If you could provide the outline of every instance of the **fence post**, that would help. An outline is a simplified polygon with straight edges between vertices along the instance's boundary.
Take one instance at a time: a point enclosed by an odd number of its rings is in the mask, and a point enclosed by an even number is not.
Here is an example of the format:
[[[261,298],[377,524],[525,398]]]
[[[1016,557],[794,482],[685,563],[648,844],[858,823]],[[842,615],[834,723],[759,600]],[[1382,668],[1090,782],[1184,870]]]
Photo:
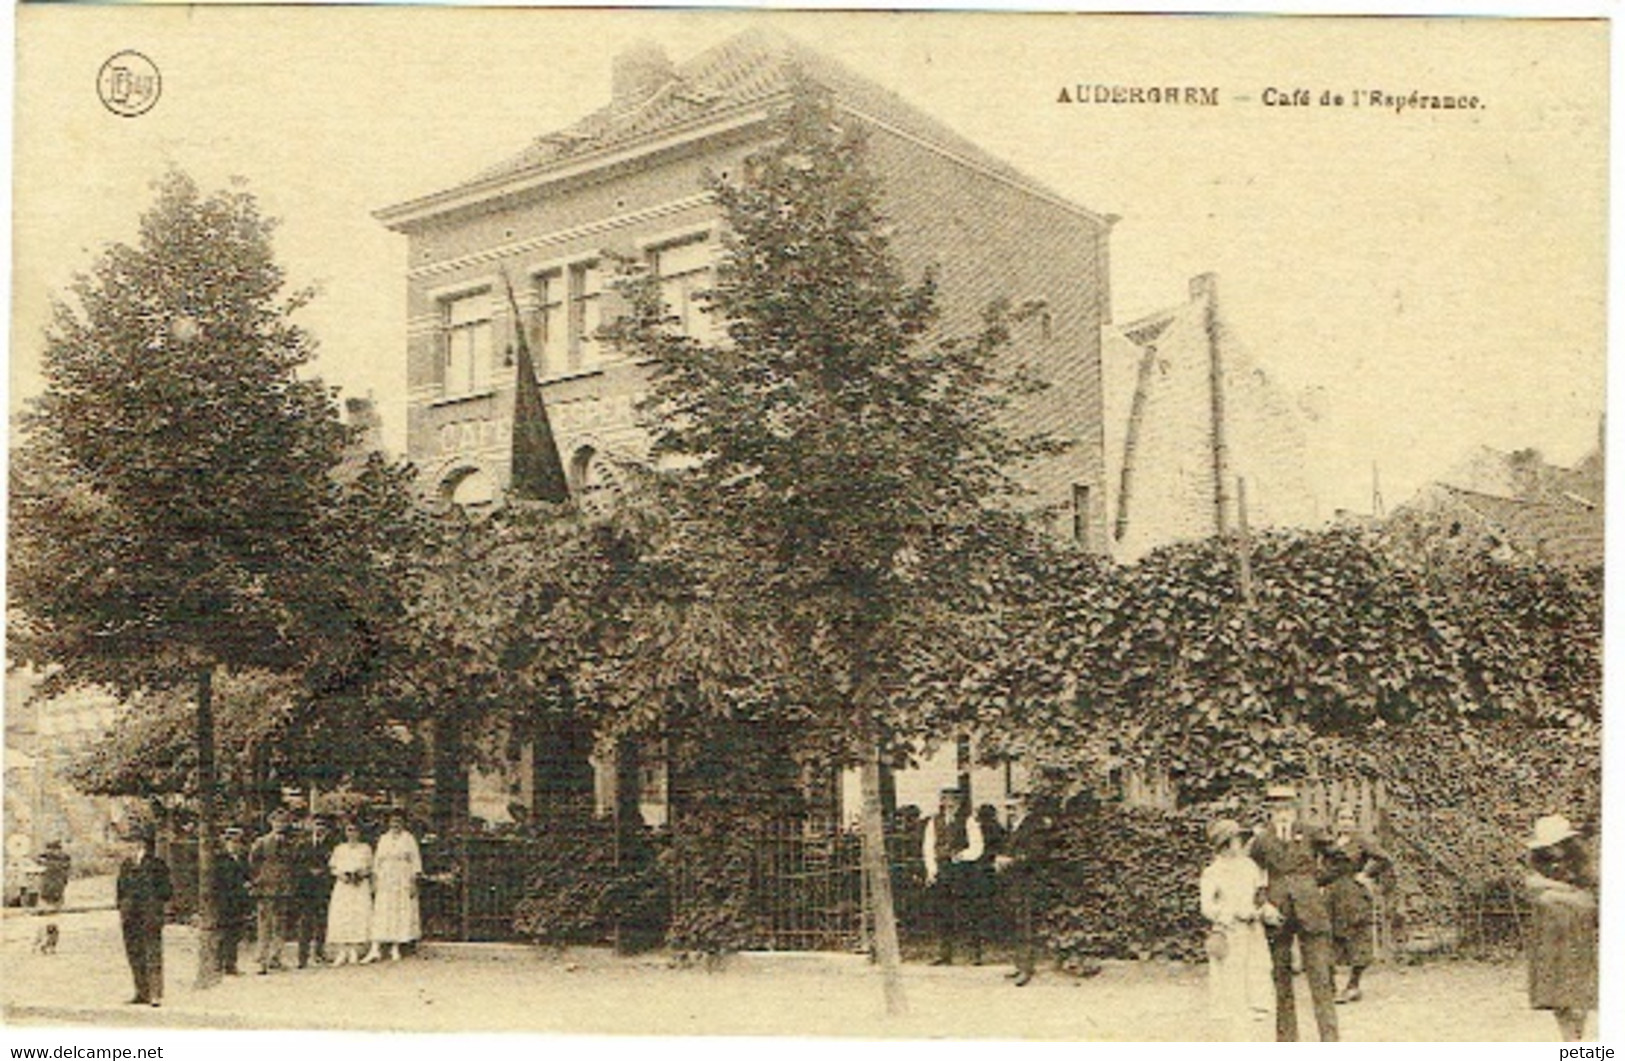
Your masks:
[[[466,832],[458,836],[459,890],[460,916],[460,940],[467,943],[471,938],[470,893],[472,886],[473,866],[468,844]]]

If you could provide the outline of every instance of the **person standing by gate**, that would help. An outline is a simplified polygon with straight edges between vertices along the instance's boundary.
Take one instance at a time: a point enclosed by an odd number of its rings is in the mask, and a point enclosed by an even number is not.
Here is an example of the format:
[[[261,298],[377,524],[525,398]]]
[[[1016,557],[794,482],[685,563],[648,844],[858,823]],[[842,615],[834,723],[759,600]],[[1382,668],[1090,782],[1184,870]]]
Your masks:
[[[138,828],[134,834],[135,850],[120,865],[116,883],[116,898],[126,956],[131,969],[135,992],[129,1003],[161,1006],[163,994],[163,953],[162,932],[173,890],[168,866],[156,853],[156,833],[150,825]]]
[[[1017,987],[1023,987],[1034,978],[1039,948],[1036,917],[1043,877],[1053,857],[1056,840],[1055,833],[1058,808],[1054,797],[1046,795],[1031,796],[1025,812],[1004,844],[1004,850],[996,859],[996,869],[1001,871],[1001,891],[1008,898],[1014,923],[1015,941],[1014,970],[1009,976]]]
[[[238,976],[240,947],[252,910],[241,828],[233,826],[223,830],[223,846],[215,861],[216,910],[220,928],[220,940],[217,958],[221,974]]]
[[[1276,999],[1276,1028],[1278,1041],[1297,1041],[1298,1029],[1293,980],[1293,942],[1301,949],[1321,1042],[1339,1039],[1332,974],[1331,917],[1317,876],[1319,854],[1326,841],[1323,828],[1299,822],[1293,786],[1271,786],[1267,791],[1268,824],[1254,837],[1249,853],[1268,875],[1267,901],[1264,913]]]
[[[364,840],[358,823],[351,820],[344,823],[344,841],[335,848],[330,859],[330,871],[334,878],[327,916],[326,940],[339,949],[334,964],[341,965],[361,962],[364,947],[371,939],[373,850]]]
[[[1199,875],[1200,909],[1211,924],[1207,942],[1210,1013],[1231,1041],[1256,1041],[1256,1031],[1265,1028],[1273,1007],[1270,979],[1270,955],[1262,924],[1261,896],[1267,886],[1264,871],[1246,853],[1246,835],[1238,822],[1223,817],[1211,822],[1206,833],[1215,856]]]
[[[967,905],[970,899],[967,875],[982,853],[983,845],[980,826],[968,812],[968,802],[955,787],[942,790],[938,813],[927,822],[922,841],[922,856],[925,863],[926,881],[931,893],[940,950],[933,965],[950,965],[955,941],[966,936],[972,914]],[[974,940],[974,960],[980,961],[980,938]]]
[[[1336,965],[1348,965],[1351,970],[1347,985],[1336,997],[1337,1003],[1352,1003],[1361,1000],[1361,976],[1373,960],[1373,934],[1375,918],[1375,898],[1379,881],[1391,868],[1391,859],[1375,841],[1358,830],[1356,816],[1352,808],[1345,807],[1338,812],[1333,841],[1323,850],[1323,870],[1321,874],[1332,923],[1334,976]]]
[[[258,972],[262,975],[283,967],[282,953],[296,889],[298,869],[296,841],[289,833],[289,814],[280,806],[270,814],[268,832],[255,840],[249,850],[248,861],[252,893],[256,904]]]
[[[967,865],[968,912],[970,920],[967,926],[974,962],[980,965],[986,944],[995,937],[1003,912],[999,903],[995,860],[1003,853],[1008,831],[999,820],[997,809],[991,804],[983,804],[977,808],[975,820],[982,837],[982,851],[980,857]]]

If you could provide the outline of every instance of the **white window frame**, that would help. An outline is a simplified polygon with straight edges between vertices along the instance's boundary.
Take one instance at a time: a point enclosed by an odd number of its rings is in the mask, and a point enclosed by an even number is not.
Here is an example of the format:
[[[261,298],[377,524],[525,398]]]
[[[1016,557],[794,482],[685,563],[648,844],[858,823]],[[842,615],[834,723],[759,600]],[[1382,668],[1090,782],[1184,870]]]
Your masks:
[[[538,341],[535,350],[535,369],[542,378],[563,374],[567,369],[569,358],[569,322],[566,296],[568,267],[560,264],[530,271],[531,300],[538,328],[535,333]]]
[[[495,391],[496,357],[495,315],[492,303],[495,288],[491,280],[487,278],[427,292],[436,313],[436,355],[440,398],[444,401],[457,401],[490,394]],[[464,379],[455,378],[453,371],[454,346],[462,332],[468,333],[477,347],[471,351]],[[483,316],[476,316],[460,322],[454,322],[454,305],[483,298]],[[475,336],[483,327],[485,346],[482,366]]]
[[[552,379],[593,373],[600,370],[615,359],[608,346],[593,338],[591,333],[601,327],[604,299],[610,288],[610,279],[604,271],[605,262],[598,254],[579,254],[574,256],[549,260],[527,268],[530,308],[543,314],[552,306],[560,311],[556,320],[562,325],[560,336],[555,337],[549,328],[545,354],[538,357],[537,369],[542,377]],[[597,286],[589,290],[584,283],[596,274]],[[549,289],[544,298],[542,285],[545,280]],[[558,298],[554,297],[550,288],[558,286]]]
[[[720,225],[714,224],[687,228],[639,241],[637,245],[658,284],[664,301],[667,294],[666,280],[688,280],[704,277],[698,284],[686,283],[682,286],[683,305],[665,304],[666,313],[679,319],[681,334],[705,343],[715,341],[722,330],[711,316],[692,299],[695,291],[708,289],[714,282],[720,246]],[[663,275],[660,270],[660,257],[663,252],[693,244],[704,244],[709,252],[702,267],[691,267],[675,274]]]

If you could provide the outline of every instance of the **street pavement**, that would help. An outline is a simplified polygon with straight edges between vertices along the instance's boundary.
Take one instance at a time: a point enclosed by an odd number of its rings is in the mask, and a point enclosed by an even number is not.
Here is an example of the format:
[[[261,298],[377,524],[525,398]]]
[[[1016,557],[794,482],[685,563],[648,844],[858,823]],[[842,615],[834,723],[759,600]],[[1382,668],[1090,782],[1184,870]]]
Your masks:
[[[1108,963],[1100,975],[1082,980],[1050,971],[1020,990],[1004,978],[1005,966],[936,968],[912,963],[904,968],[910,1013],[898,1018],[884,1015],[879,974],[856,955],[740,955],[716,970],[675,966],[666,955],[620,958],[601,951],[494,945],[428,945],[420,955],[364,967],[292,969],[280,973],[238,976],[206,991],[194,988],[195,933],[182,925],[166,929],[166,1000],[162,1009],[125,1005],[132,990],[113,911],[105,909],[63,916],[60,949],[54,957],[31,953],[34,917],[6,917],[0,951],[6,973],[0,999],[7,1022],[24,1025],[89,1025],[111,1027],[675,1035],[765,1035],[1116,1041],[1202,1041],[1219,1035],[1206,1017],[1203,969],[1172,963]],[[1425,966],[1378,966],[1368,974],[1365,1001],[1338,1009],[1345,1041],[1551,1041],[1556,1027],[1550,1015],[1528,1010],[1522,965],[1440,961]],[[1301,1028],[1313,1035],[1305,985],[1299,978]]]

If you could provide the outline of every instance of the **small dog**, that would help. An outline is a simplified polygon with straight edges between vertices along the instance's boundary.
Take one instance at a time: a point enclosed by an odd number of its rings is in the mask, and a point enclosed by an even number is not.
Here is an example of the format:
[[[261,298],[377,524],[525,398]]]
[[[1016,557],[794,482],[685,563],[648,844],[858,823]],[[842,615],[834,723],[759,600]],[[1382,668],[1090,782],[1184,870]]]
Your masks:
[[[58,925],[53,922],[42,925],[36,937],[34,948],[37,953],[51,955],[56,953],[60,934]]]

